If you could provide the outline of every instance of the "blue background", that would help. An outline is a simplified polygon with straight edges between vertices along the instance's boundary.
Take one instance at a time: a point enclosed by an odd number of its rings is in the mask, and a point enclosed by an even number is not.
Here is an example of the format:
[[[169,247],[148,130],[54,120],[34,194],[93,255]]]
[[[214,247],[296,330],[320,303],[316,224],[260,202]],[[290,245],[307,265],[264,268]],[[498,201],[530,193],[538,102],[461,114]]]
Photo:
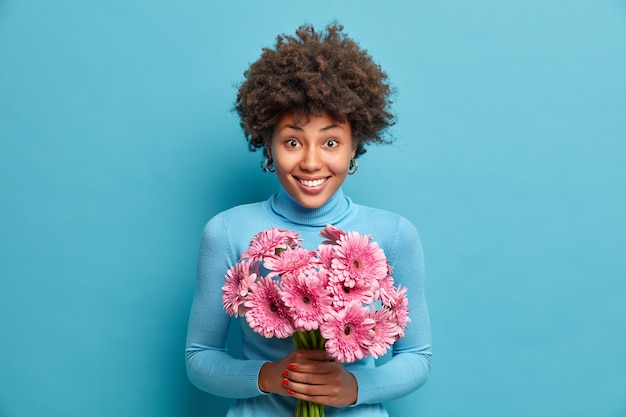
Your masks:
[[[400,212],[418,225],[425,249],[428,299],[432,316],[434,359],[430,381],[415,393],[387,404],[392,416],[456,417],[461,416],[626,417],[626,4],[625,0],[338,1],[296,2],[120,0],[68,1],[0,0],[0,415],[4,417],[115,416],[185,417],[223,415],[229,402],[198,391],[186,379],[183,356],[187,317],[195,283],[196,255],[201,228],[212,215],[233,205],[264,199],[277,188],[277,182],[259,169],[261,154],[249,153],[231,106],[244,70],[279,33],[289,33],[306,21],[321,26],[337,18],[384,68],[398,92],[395,101],[398,123],[391,132],[397,140],[393,146],[373,147],[360,161],[359,173],[346,181],[345,190],[356,202]]]

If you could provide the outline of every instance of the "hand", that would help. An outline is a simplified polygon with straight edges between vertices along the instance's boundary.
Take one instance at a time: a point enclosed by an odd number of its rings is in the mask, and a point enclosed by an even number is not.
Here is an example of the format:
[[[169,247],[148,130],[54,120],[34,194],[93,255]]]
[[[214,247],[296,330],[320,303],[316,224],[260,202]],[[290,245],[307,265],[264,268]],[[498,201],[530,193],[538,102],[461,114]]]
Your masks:
[[[294,351],[281,360],[264,364],[259,375],[259,387],[262,391],[276,393],[282,395],[289,395],[299,399],[336,407],[345,407],[356,402],[358,395],[358,387],[355,377],[345,368],[343,364],[334,360],[324,350],[311,350],[299,349]]]

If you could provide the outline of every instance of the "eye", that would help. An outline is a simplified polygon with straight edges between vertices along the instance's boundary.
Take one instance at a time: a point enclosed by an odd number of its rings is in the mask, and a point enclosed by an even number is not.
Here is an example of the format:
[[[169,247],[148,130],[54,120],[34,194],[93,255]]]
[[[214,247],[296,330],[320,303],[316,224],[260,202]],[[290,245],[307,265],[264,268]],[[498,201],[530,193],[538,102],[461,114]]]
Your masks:
[[[336,139],[332,138],[334,139],[328,139],[326,142],[326,147],[330,148],[334,148],[338,146],[339,144],[339,143]]]
[[[286,146],[290,148],[295,148],[299,146],[299,142],[294,138],[290,138],[285,141]]]

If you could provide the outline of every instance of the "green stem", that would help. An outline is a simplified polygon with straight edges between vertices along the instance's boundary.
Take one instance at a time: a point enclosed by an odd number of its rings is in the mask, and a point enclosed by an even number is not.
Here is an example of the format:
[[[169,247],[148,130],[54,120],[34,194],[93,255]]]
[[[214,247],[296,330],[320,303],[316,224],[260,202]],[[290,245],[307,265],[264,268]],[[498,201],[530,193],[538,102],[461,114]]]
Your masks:
[[[325,340],[321,335],[320,330],[312,330],[310,331],[296,331],[292,336],[292,340],[296,348],[301,349],[314,349],[325,350]],[[298,400],[296,405],[294,417],[325,417],[324,405],[306,401]]]

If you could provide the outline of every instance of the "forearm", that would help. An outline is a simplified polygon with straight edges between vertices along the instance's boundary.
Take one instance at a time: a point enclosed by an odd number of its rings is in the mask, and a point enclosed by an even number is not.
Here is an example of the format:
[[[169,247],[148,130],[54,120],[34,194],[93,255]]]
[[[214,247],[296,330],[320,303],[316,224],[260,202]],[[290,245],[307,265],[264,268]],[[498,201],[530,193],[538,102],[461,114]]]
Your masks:
[[[196,293],[190,315],[185,354],[187,370],[190,381],[199,388],[214,395],[232,398],[247,398],[262,394],[258,387],[258,375],[263,361],[244,360],[233,357],[227,350],[228,333],[230,328],[230,317],[224,312],[212,291],[206,291],[199,287]]]
[[[209,348],[201,345],[192,344],[187,347],[186,354],[187,373],[191,382],[200,389],[217,396],[232,398],[248,398],[264,394],[258,386],[258,376],[264,361],[242,360],[234,358],[225,352]]]
[[[402,353],[397,355],[384,364],[373,368],[362,368],[350,369],[357,381],[358,387],[358,399],[355,405],[379,403],[404,396],[419,388],[426,380],[429,374],[430,368],[430,353],[419,354],[409,353]]]

